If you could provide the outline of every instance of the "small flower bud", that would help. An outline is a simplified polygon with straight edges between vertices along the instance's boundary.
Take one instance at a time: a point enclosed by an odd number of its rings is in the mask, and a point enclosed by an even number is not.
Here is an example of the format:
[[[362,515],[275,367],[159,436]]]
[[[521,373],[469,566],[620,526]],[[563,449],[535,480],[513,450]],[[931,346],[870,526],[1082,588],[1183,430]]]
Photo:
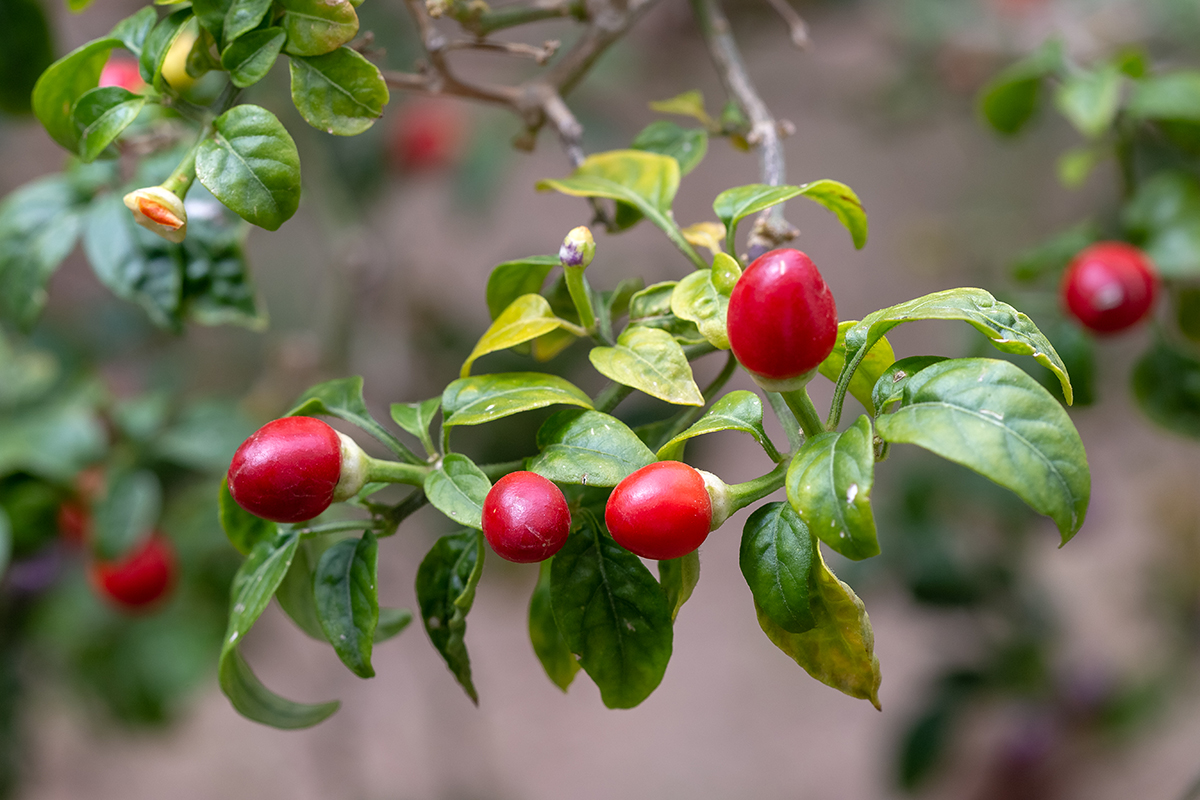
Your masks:
[[[170,191],[160,186],[139,189],[126,195],[123,199],[125,204],[132,212],[137,223],[170,242],[179,243],[183,241],[186,235],[187,214],[182,200]]]
[[[585,226],[579,226],[570,231],[566,237],[560,249],[559,256],[564,267],[586,268],[591,262],[595,253],[595,242],[590,230]]]

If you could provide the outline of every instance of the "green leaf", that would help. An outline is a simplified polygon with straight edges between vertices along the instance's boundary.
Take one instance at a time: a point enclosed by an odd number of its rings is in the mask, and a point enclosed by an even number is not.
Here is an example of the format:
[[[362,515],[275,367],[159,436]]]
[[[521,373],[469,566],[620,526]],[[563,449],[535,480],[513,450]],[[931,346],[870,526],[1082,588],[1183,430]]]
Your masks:
[[[857,368],[850,381],[849,392],[862,404],[869,414],[876,415],[879,407],[873,404],[872,392],[882,374],[896,360],[893,348],[885,337],[881,337],[871,349]],[[836,383],[845,365],[845,342],[847,332],[856,325],[857,321],[844,321],[838,324],[837,337],[832,351],[819,366],[818,370],[821,375]]]
[[[661,447],[658,452],[658,460],[668,460],[682,443],[697,436],[715,432],[731,430],[749,433],[764,449],[773,461],[779,460],[780,455],[771,442],[763,427],[763,408],[761,400],[756,393],[744,390],[735,390],[715,402],[709,410],[694,424]]]
[[[36,0],[7,0],[0,8],[0,75],[5,77],[0,83],[0,111],[15,115],[29,114],[32,110],[31,95],[38,78],[54,61],[54,48],[50,27],[41,3]]]
[[[252,514],[241,507],[233,498],[229,490],[227,479],[223,478],[221,484],[218,503],[220,523],[229,541],[236,550],[243,555],[248,555],[259,542],[272,540],[278,530],[275,523]]]
[[[522,412],[557,404],[564,404],[592,408],[591,400],[586,394],[565,379],[550,374],[522,372],[493,374],[463,378],[450,383],[443,393],[442,406],[445,416],[444,427],[481,424]]]
[[[540,562],[539,577],[530,601],[528,616],[529,634],[534,651],[550,680],[565,693],[580,668],[559,630],[553,614],[551,600],[551,572],[553,557]]]
[[[272,113],[258,106],[243,104],[231,109],[214,120],[214,136],[200,144],[196,159],[196,174],[201,183],[222,203],[247,221],[269,230],[276,230],[296,212],[300,198],[300,170],[299,155],[292,137]]]
[[[174,93],[163,77],[162,70],[172,46],[193,18],[192,10],[188,7],[177,10],[158,22],[145,38],[139,61],[142,78],[159,92],[169,94]]]
[[[700,129],[685,129],[672,122],[660,120],[652,123],[640,132],[634,139],[631,145],[632,149],[656,153],[674,158],[679,164],[681,176],[690,173],[703,159],[706,153],[708,141],[707,131]]]
[[[240,88],[245,88],[254,84],[264,78],[275,62],[286,40],[286,33],[280,27],[271,27],[262,30],[252,31],[228,45],[221,54],[221,65],[230,75],[231,84]]]
[[[810,578],[811,608],[816,624],[814,628],[803,633],[790,633],[778,625],[756,605],[759,623],[770,640],[816,679],[852,697],[868,700],[879,710],[878,690],[881,679],[879,663],[873,652],[874,638],[869,618],[862,602],[848,585],[839,580],[826,566],[814,542],[813,572]]]
[[[868,229],[866,216],[861,203],[855,192],[846,185],[836,181],[824,179],[798,186],[754,184],[729,189],[718,195],[713,204],[714,210],[726,228],[726,249],[731,253],[736,252],[735,242],[737,225],[742,219],[795,197],[804,196],[817,202],[834,213],[851,234],[855,247],[861,249],[866,243]]]
[[[13,545],[13,534],[12,525],[8,515],[3,508],[0,508],[0,579],[3,578],[11,561]]]
[[[381,115],[390,98],[388,88],[378,68],[357,52],[347,47],[341,47],[325,55],[306,57],[293,57],[290,62],[291,92],[293,102],[303,118],[312,126],[327,133],[344,136],[356,135],[370,128]]]
[[[280,606],[292,621],[309,636],[317,641],[328,642],[318,614],[316,596],[314,590],[314,575],[310,564],[309,551],[311,543],[302,541],[298,547],[289,569],[276,591],[275,596]]]
[[[217,31],[212,32],[223,44],[227,45],[258,27],[271,8],[272,0],[233,0],[229,3],[225,16],[223,30],[223,35],[217,36]]]
[[[136,118],[146,103],[146,97],[116,86],[93,89],[84,93],[73,106],[72,117],[79,131],[79,156],[87,164],[103,154],[106,150]]]
[[[44,306],[48,296],[46,287],[51,277],[74,247],[82,224],[80,200],[65,176],[55,175],[37,180],[18,189],[0,203],[0,312],[22,329],[31,328]]]
[[[681,344],[700,344],[707,341],[693,322],[680,319],[671,311],[671,303],[677,282],[665,282],[655,284],[635,293],[630,300],[629,315],[630,325],[664,330]]]
[[[555,330],[568,323],[556,316],[545,297],[532,293],[519,296],[498,316],[477,343],[463,365],[460,375],[465,378],[470,374],[470,368],[477,359],[486,354],[506,349],[523,343]]]
[[[258,543],[235,576],[231,590],[231,609],[219,662],[219,685],[237,711],[249,719],[281,729],[295,729],[309,727],[322,721],[336,711],[340,704],[336,701],[310,705],[295,703],[272,693],[259,681],[239,652],[238,645],[258,618],[281,583],[290,566],[299,542],[299,534],[290,534],[273,540]]]
[[[471,677],[470,661],[465,645],[466,616],[472,606],[484,559],[484,539],[481,533],[469,530],[439,538],[417,570],[416,592],[426,630],[433,644],[446,662],[452,673],[474,703],[478,704],[478,696]]]
[[[714,127],[716,124],[706,111],[702,93],[697,90],[691,90],[666,100],[649,102],[649,107],[653,110],[661,113],[692,117],[698,120],[707,128]]]
[[[379,613],[377,590],[377,559],[378,543],[374,534],[368,529],[359,540],[345,539],[334,544],[322,554],[313,578],[313,589],[319,621],[326,638],[345,665],[359,677],[368,678],[375,676],[371,656]]]
[[[426,476],[424,483],[424,490],[431,504],[455,522],[477,529],[482,528],[482,505],[492,484],[485,475],[467,456],[452,453],[445,456],[441,465]]]
[[[499,264],[491,271],[486,290],[486,299],[491,319],[495,320],[514,300],[524,295],[539,293],[548,275],[560,262],[558,255],[552,256],[535,256]]]
[[[227,45],[224,38],[225,32],[225,21],[234,0],[192,0],[192,8],[200,26],[210,34],[219,45]]]
[[[1013,276],[1020,281],[1032,281],[1045,276],[1058,276],[1078,252],[1102,238],[1101,232],[1094,222],[1088,221],[1072,227],[1036,246],[1022,251],[1016,258],[1012,266]]]
[[[615,347],[594,347],[589,354],[589,359],[597,371],[615,382],[634,387],[652,396],[673,404],[703,406],[704,399],[694,380],[686,354],[670,334],[656,328],[629,325],[618,339]]]
[[[698,549],[678,558],[658,561],[659,581],[667,600],[673,622],[681,608],[691,596],[700,577],[700,563]]]
[[[407,453],[407,449],[372,417],[363,398],[363,380],[360,375],[347,378],[331,380],[312,387],[299,398],[296,404],[285,416],[305,416],[317,414],[328,414],[355,425],[368,433],[399,455]]]
[[[707,341],[718,349],[728,350],[730,346],[726,326],[726,319],[729,297],[714,286],[712,270],[697,270],[684,278],[676,285],[671,298],[671,309],[676,317],[693,322]]]
[[[0,413],[0,476],[22,471],[68,485],[84,467],[102,459],[108,451],[107,434],[96,413],[97,398],[89,391],[66,392],[61,390],[51,397],[25,409]]]
[[[916,444],[945,458],[968,467],[1018,495],[1035,510],[1052,518],[1058,526],[1065,544],[1083,524],[1090,494],[1090,475],[1083,445],[1075,428],[1062,406],[1036,381],[1010,362],[986,359],[956,359],[929,366],[908,379],[899,410],[876,421],[877,434],[887,442]]]
[[[901,399],[904,388],[910,378],[924,368],[949,359],[939,356],[910,356],[895,362],[882,372],[872,392],[873,405],[877,413],[885,413],[889,405]]]
[[[418,438],[425,448],[427,453],[432,456],[437,452],[430,435],[430,426],[441,405],[441,398],[437,397],[418,403],[393,403],[390,408],[391,417],[402,429]]]
[[[1037,109],[1042,80],[1046,77],[1059,71],[1064,63],[1062,44],[1056,40],[1050,40],[1029,56],[1004,69],[984,87],[979,96],[979,106],[981,114],[996,131],[1006,135],[1014,135],[1031,119]]]
[[[1187,279],[1200,276],[1200,181],[1185,173],[1167,170],[1155,174],[1140,184],[1135,195],[1124,207],[1122,217],[1125,227],[1133,241],[1141,245],[1162,277]]]
[[[1107,154],[1103,147],[1079,147],[1064,152],[1057,161],[1056,167],[1060,183],[1067,188],[1074,189],[1083,185],[1094,169]]]
[[[810,575],[813,570],[815,542],[808,528],[793,508],[787,502],[773,502],[760,507],[747,519],[741,540],[739,562],[742,573],[752,592],[756,609],[783,630],[792,633],[802,633],[815,627],[816,621],[810,608],[811,598]]]
[[[347,0],[278,0],[278,4],[284,11],[279,23],[287,33],[286,53],[295,56],[317,56],[329,53],[353,39],[359,28],[359,21],[353,5]]]
[[[1057,90],[1055,100],[1058,109],[1076,129],[1089,138],[1096,138],[1108,130],[1115,120],[1119,108],[1124,77],[1116,64],[1106,64],[1095,70],[1077,72],[1067,76]]]
[[[34,86],[32,97],[33,112],[51,137],[62,146],[73,153],[78,152],[78,131],[71,117],[71,110],[78,98],[88,91],[98,86],[99,77],[112,49],[123,44],[118,38],[102,38],[87,43],[56,61],[45,70]]]
[[[375,644],[381,643],[398,635],[411,623],[413,617],[412,612],[407,609],[387,608],[379,608],[379,619],[375,634]]]
[[[1135,81],[1126,108],[1128,113],[1136,119],[1200,122],[1200,72],[1182,70]]]
[[[1069,376],[1061,359],[1051,344],[1029,317],[1006,303],[998,301],[988,292],[974,288],[958,288],[935,293],[874,312],[847,331],[845,337],[847,369],[864,347],[871,347],[897,325],[914,320],[960,320],[968,323],[987,336],[997,350],[1017,355],[1032,355],[1036,361],[1054,372],[1061,383],[1068,404],[1073,401]]]
[[[880,553],[870,498],[873,482],[874,457],[873,434],[870,419],[864,415],[845,431],[822,434],[809,438],[797,452],[788,469],[786,481],[788,500],[812,533],[840,554],[856,561],[874,556]]]
[[[638,557],[617,545],[594,518],[585,518],[583,525],[569,536],[565,546],[556,554],[551,567],[551,597],[555,618],[569,649],[579,657],[579,663],[598,686],[606,708],[631,708],[642,702],[661,682],[671,655],[673,635],[671,611],[664,592]]]
[[[1200,438],[1200,361],[1160,340],[1141,357],[1135,366],[1131,377],[1134,396],[1143,412],[1155,423],[1172,432],[1194,438]]]
[[[93,520],[95,534],[92,544],[97,555],[107,561],[119,560],[150,537],[162,511],[162,485],[153,471],[144,469],[121,474],[112,481],[104,498],[94,509]]]
[[[556,482],[589,486],[615,486],[629,474],[655,461],[655,456],[625,424],[614,417],[595,411],[564,409],[551,416],[540,428],[536,439],[540,454],[531,460],[528,469]]]

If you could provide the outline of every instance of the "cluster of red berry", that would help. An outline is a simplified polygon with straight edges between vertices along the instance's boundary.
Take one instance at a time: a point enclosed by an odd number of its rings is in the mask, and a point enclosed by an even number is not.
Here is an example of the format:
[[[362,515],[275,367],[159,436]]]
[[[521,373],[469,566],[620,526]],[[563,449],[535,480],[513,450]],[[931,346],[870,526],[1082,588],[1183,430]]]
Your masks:
[[[88,575],[91,585],[99,595],[126,610],[139,610],[154,606],[169,593],[176,580],[178,569],[175,551],[168,538],[159,531],[154,531],[144,541],[118,560],[105,560],[94,556],[88,549]],[[93,532],[92,500],[101,488],[104,477],[86,472],[80,482],[78,496],[61,504],[58,513],[59,535],[66,544],[74,548],[90,548]]]
[[[760,382],[774,384],[808,377],[833,349],[837,334],[837,313],[830,290],[808,256],[796,250],[775,250],[760,257],[745,270],[732,291],[726,320],[733,354]],[[245,509],[262,518],[288,524],[314,518],[331,505],[342,474],[343,449],[338,433],[325,423],[311,417],[286,417],[267,424],[240,446],[227,473],[231,496]],[[605,524],[616,542],[642,558],[675,559],[698,549],[721,516],[715,517],[712,493],[721,482],[680,461],[659,461],[635,471],[617,485],[606,502]],[[570,507],[563,493],[553,482],[534,472],[519,471],[503,476],[489,490],[482,508],[482,530],[495,553],[508,560],[523,563],[544,561],[564,545],[571,527]]]

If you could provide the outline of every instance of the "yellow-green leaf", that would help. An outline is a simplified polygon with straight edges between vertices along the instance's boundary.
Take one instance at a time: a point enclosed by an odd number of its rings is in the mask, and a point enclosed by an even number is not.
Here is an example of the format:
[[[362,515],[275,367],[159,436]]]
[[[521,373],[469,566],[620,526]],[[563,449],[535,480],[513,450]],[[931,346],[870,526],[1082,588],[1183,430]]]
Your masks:
[[[856,370],[849,386],[849,391],[872,416],[877,412],[872,401],[872,392],[878,380],[895,360],[895,354],[886,337],[881,337],[868,353]],[[845,363],[845,337],[848,330],[858,323],[852,320],[839,323],[836,342],[829,356],[819,365],[818,370],[822,376],[836,383]]]
[[[555,316],[548,301],[540,295],[530,293],[517,298],[500,314],[480,339],[462,367],[460,377],[468,377],[473,362],[483,355],[512,347],[537,338],[570,323]]]
[[[704,399],[694,380],[690,365],[682,348],[669,333],[656,328],[632,326],[624,331],[618,339],[616,347],[595,347],[589,354],[590,361],[601,374],[618,383],[636,388],[652,396],[673,404],[703,406]]]

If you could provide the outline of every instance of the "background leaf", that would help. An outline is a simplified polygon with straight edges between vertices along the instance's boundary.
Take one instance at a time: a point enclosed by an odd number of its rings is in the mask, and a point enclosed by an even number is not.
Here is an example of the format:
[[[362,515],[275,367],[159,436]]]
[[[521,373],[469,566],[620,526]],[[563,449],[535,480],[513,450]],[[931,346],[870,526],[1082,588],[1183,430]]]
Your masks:
[[[1141,409],[1152,421],[1170,431],[1194,438],[1200,438],[1200,361],[1174,348],[1160,340],[1141,357],[1135,366],[1131,377],[1134,395]]]
[[[72,118],[79,131],[79,157],[86,163],[94,160],[103,154],[106,150],[137,117],[146,103],[146,98],[120,87],[113,86],[88,90],[76,101],[72,109]]]
[[[567,645],[559,630],[552,611],[550,586],[553,557],[540,562],[539,577],[531,598],[528,615],[528,625],[532,646],[549,679],[565,693],[581,667]]]
[[[295,56],[317,56],[331,52],[354,38],[359,28],[359,21],[353,5],[347,0],[276,0],[283,13],[278,23],[287,33],[286,53]]]
[[[631,145],[632,149],[656,153],[674,158],[679,164],[681,176],[690,173],[703,159],[706,153],[708,141],[707,131],[700,129],[685,129],[672,122],[660,120],[652,123],[637,134]]]
[[[117,38],[102,38],[86,43],[50,65],[41,75],[34,87],[31,101],[33,112],[51,137],[59,144],[71,152],[78,152],[78,132],[71,118],[71,110],[77,99],[89,90],[97,87],[100,74],[112,49],[123,44]]]
[[[271,27],[246,34],[229,45],[221,54],[221,65],[230,75],[230,81],[239,88],[245,88],[258,82],[267,74],[276,61],[286,39],[286,33],[280,27]]]
[[[670,608],[659,584],[636,556],[617,545],[594,519],[587,519],[554,557],[551,569],[551,596],[555,619],[571,651],[579,656],[579,663],[600,689],[602,701],[609,708],[634,708],[660,684],[672,651],[673,634]]]
[[[0,111],[9,114],[28,114],[33,110],[31,96],[39,76],[54,62],[54,48],[50,30],[40,3],[36,0],[7,0],[0,8],[0,73],[5,79],[0,84]]]
[[[1007,67],[992,79],[982,90],[979,97],[980,112],[987,122],[997,131],[1006,135],[1012,135],[1020,131],[1036,112],[1040,95],[1042,79],[1062,69],[1064,58],[1061,42],[1051,40],[1029,56]]]
[[[161,481],[153,471],[143,469],[120,474],[112,479],[104,499],[95,507],[93,516],[94,534],[92,545],[98,557],[108,561],[119,560],[151,536],[161,514],[163,497]]]

